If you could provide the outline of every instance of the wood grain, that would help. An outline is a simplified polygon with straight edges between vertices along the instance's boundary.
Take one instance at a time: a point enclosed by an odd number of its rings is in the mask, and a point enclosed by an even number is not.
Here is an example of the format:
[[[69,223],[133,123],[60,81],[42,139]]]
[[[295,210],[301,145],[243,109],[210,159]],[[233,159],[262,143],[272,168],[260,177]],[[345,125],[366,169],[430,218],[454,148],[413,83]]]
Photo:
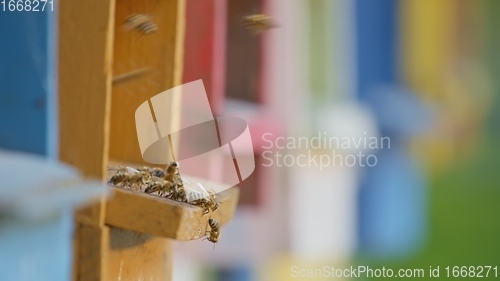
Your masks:
[[[60,3],[59,9],[60,13],[59,38],[59,106],[60,146],[59,151],[61,160],[78,168],[86,176],[103,178],[107,164],[107,158],[109,143],[109,116],[111,92],[111,59],[113,27],[112,23],[114,7],[114,0],[90,0],[88,1],[64,1]],[[103,224],[103,204],[96,204],[77,216],[77,221],[98,226]]]
[[[62,160],[78,167],[87,175],[100,177],[104,175],[105,164],[103,160],[107,152],[108,131],[109,119],[108,115],[110,103],[111,83],[111,66],[109,58],[111,50],[113,25],[111,24],[113,1],[89,0],[91,1],[65,2],[60,3],[60,22],[59,37],[59,89],[60,145],[60,156]]]
[[[222,224],[231,220],[235,212],[238,199],[239,192],[238,188],[233,187],[219,194],[218,200],[221,202],[219,209],[211,215],[203,215],[203,208],[148,194],[125,190],[121,188],[114,188],[114,197],[107,202],[106,224],[151,235],[185,241],[197,239],[204,237],[207,229],[207,222],[210,217],[216,218]]]
[[[166,281],[171,280],[172,260],[172,256],[171,243],[168,239],[156,237],[150,235],[117,228],[111,228],[110,237],[111,242],[109,246],[108,255],[109,261],[107,265],[106,272],[107,280],[157,280]]]
[[[181,84],[182,68],[184,25],[184,0],[145,0],[141,1],[131,0],[117,0],[115,24],[115,36],[113,70],[115,78],[142,69],[150,70],[141,75],[113,86],[112,95],[110,156],[112,159],[144,164],[140,151],[135,125],[135,112],[139,105],[159,93]],[[124,25],[124,20],[133,13],[143,14],[149,17],[158,27],[158,32],[146,36],[135,30],[128,30]],[[169,108],[173,115],[177,114],[175,108]]]
[[[107,159],[109,143],[109,118],[111,91],[111,67],[113,38],[114,0],[88,0],[86,1],[60,1],[59,6],[59,73],[59,152],[61,160],[78,168],[85,176],[103,178],[107,164]],[[104,226],[104,205],[102,201],[76,213],[73,274],[73,280],[106,280],[102,269],[106,258],[105,250],[109,241],[108,228]]]
[[[105,226],[101,227],[97,227],[90,225],[80,225],[76,229],[76,239],[80,242],[75,253],[78,262],[74,268],[73,274],[74,280],[83,281],[109,280],[106,276],[105,267],[106,269],[107,252],[109,248],[109,228]]]

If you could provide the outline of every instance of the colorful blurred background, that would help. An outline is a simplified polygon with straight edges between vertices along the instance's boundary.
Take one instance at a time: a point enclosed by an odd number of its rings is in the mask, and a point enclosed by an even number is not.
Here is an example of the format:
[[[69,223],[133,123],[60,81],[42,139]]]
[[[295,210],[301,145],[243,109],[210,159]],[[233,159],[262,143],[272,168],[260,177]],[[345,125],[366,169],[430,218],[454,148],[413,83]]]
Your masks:
[[[301,280],[292,275],[292,266],[307,269],[331,265],[341,268],[358,265],[399,269],[414,269],[432,267],[494,265],[500,264],[499,179],[496,170],[500,160],[499,133],[500,84],[494,76],[500,65],[498,26],[499,3],[492,0],[382,0],[312,0],[215,1],[188,0],[187,7],[185,83],[204,75],[212,105],[223,115],[238,115],[249,120],[257,158],[256,172],[242,184],[242,196],[237,216],[223,231],[223,237],[214,249],[189,243],[177,245],[178,267],[173,266],[176,280],[215,280]],[[288,166],[265,165],[268,136],[315,137],[320,132],[332,136],[389,136],[391,148],[374,151],[378,161],[375,167],[352,167],[333,165],[321,171],[317,165],[300,166],[296,163]],[[241,24],[241,17],[258,12],[268,15],[276,22],[276,27],[257,36],[250,35]],[[198,61],[209,62],[226,75],[200,68]],[[306,150],[284,149],[281,153],[298,156]],[[207,31],[206,21],[215,21],[214,30]],[[322,156],[329,146],[312,152]],[[194,261],[200,264],[198,270],[193,270]],[[336,149],[345,155],[354,152]],[[307,280],[322,280],[316,276]]]
[[[427,277],[429,267],[441,266],[441,279],[446,278],[444,268],[448,266],[500,266],[500,82],[495,73],[500,73],[500,17],[500,1],[492,0],[186,0],[183,84],[202,78],[215,116],[238,116],[248,121],[254,147],[256,166],[254,173],[242,183],[237,213],[231,222],[223,227],[220,241],[214,247],[206,241],[175,242],[173,272],[175,281],[208,280],[238,281],[255,280],[331,280],[323,275],[306,278],[294,275],[295,269],[321,269],[324,265],[339,268],[362,265],[375,268],[424,269]],[[30,140],[11,120],[21,120],[33,131],[58,131],[45,119],[56,120],[50,113],[57,101],[39,97],[38,91],[57,91],[54,80],[57,51],[53,45],[56,17],[39,15],[26,21],[21,33],[13,32],[12,23],[22,15],[0,13],[0,148],[54,155],[55,139]],[[331,137],[390,139],[389,147],[326,145],[280,147],[290,141],[301,139],[308,143],[319,135]],[[242,21],[251,14],[264,14],[272,18],[273,28],[255,35]],[[376,156],[376,165],[347,165],[345,158],[360,154]],[[333,153],[343,160],[323,166],[313,162],[299,163],[298,158],[329,156]],[[25,118],[25,108],[12,105],[28,104],[43,112]],[[385,278],[347,277],[340,280],[372,280]],[[38,83],[41,68],[48,82]],[[277,162],[277,153],[291,162]]]

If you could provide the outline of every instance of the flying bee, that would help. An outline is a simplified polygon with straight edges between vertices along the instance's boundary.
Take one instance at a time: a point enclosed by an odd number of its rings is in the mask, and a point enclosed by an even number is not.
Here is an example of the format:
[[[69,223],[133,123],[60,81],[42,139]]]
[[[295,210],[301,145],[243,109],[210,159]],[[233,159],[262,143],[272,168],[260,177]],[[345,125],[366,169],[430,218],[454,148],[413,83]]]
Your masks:
[[[262,14],[254,14],[252,15],[244,16],[241,21],[243,26],[244,26],[251,31],[253,35],[258,35],[264,31],[277,27],[277,25],[269,16]]]
[[[208,221],[208,224],[211,230],[207,231],[208,235],[206,238],[209,241],[215,244],[216,243],[218,242],[220,235],[220,226],[218,221],[214,219],[210,218]]]
[[[151,18],[145,15],[141,14],[132,14],[125,19],[125,21],[124,25],[129,29],[135,29],[139,31],[143,34],[145,35],[149,35],[158,31],[158,27],[151,19]]]

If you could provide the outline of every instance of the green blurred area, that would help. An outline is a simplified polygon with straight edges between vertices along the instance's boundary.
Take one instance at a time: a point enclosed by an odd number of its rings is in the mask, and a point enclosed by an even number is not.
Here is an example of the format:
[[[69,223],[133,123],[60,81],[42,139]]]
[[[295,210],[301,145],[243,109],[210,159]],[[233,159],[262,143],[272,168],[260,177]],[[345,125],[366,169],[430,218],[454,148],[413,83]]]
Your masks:
[[[428,241],[422,251],[413,257],[403,260],[384,260],[358,259],[356,264],[369,266],[375,268],[393,268],[395,273],[399,269],[413,269],[420,268],[425,269],[426,277],[421,279],[428,280],[429,266],[440,266],[441,277],[432,280],[446,279],[444,267],[449,266],[498,266],[498,277],[494,278],[492,270],[488,278],[478,278],[482,280],[500,280],[500,138],[490,138],[484,140],[477,148],[476,154],[470,159],[458,164],[451,171],[435,176],[431,179],[430,194],[430,208],[429,212],[430,220]],[[367,278],[365,280],[382,280],[385,278]],[[473,279],[459,277],[459,279]]]

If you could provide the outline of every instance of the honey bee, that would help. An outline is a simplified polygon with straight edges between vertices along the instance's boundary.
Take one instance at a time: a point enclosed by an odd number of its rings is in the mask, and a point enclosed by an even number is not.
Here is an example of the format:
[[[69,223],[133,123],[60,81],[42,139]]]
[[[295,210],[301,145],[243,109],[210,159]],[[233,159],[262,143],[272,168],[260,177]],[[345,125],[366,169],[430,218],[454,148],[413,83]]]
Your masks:
[[[155,167],[151,168],[147,166],[145,166],[138,170],[141,171],[142,171],[150,173],[151,176],[154,177],[158,178],[163,179],[165,178],[166,172],[165,170],[158,167]]]
[[[163,169],[157,167],[153,167],[155,168],[150,169],[151,174],[156,177],[159,178],[165,179],[166,175],[166,171]]]
[[[187,201],[186,195],[185,197],[186,194],[183,188],[184,184],[181,176],[179,170],[179,163],[174,161],[169,164],[166,169],[166,173],[165,178],[166,180],[171,182],[175,185],[181,189],[177,190],[182,193],[182,197],[184,202]]]
[[[209,241],[215,244],[216,243],[218,242],[220,235],[220,226],[218,221],[214,219],[210,218],[208,221],[208,224],[211,230],[207,231],[208,235],[206,238]]]
[[[197,185],[201,191],[202,192],[193,192],[191,195],[191,204],[193,204],[199,206],[203,208],[203,215],[206,215],[217,210],[219,207],[219,202],[217,202],[216,197],[216,193],[211,190],[207,190],[202,184],[198,182]]]
[[[110,168],[108,167],[107,171],[110,172],[108,171],[121,172],[127,172],[128,170],[122,166],[117,166],[119,167],[114,168],[116,167],[110,167]]]
[[[142,171],[148,171],[151,169],[147,166],[143,166],[142,168],[137,168],[137,170]]]
[[[150,176],[147,172],[139,172],[141,173],[137,173],[129,174],[129,175],[126,180],[126,184],[131,187],[135,187],[136,191],[138,186],[139,190],[142,185],[146,185],[149,181],[151,177]]]
[[[253,14],[255,15],[250,15],[242,17],[242,25],[244,26],[251,31],[253,35],[258,35],[264,31],[277,27],[277,25],[269,16],[262,14]]]
[[[187,202],[187,198],[186,193],[184,187],[178,185],[174,183],[171,186],[169,194],[168,193],[167,198],[178,201],[183,202]]]
[[[145,193],[151,194],[156,192],[160,196],[161,196],[178,201],[187,202],[187,197],[183,185],[182,179],[179,172],[179,166],[178,162],[172,162],[164,169],[156,167],[151,168],[147,166],[142,167],[137,170],[127,167],[128,171],[132,174],[140,172],[143,176],[143,183],[147,186],[144,190]]]
[[[178,178],[176,177],[180,177],[179,169],[179,165],[178,162],[172,162],[167,166],[166,170],[166,174],[165,179],[169,181],[173,182]]]
[[[144,171],[140,171],[133,168],[127,167],[127,173],[121,167],[116,174],[112,176],[108,182],[110,184],[117,186],[129,187],[133,188],[137,190],[141,188],[141,186],[148,184],[151,179],[151,173]]]
[[[170,191],[173,184],[171,182],[164,180],[160,181],[151,181],[149,182],[147,187],[144,191],[144,192],[149,194],[151,193],[158,192],[159,197],[160,196],[164,196],[166,194],[170,194]]]
[[[108,184],[111,184],[116,186],[124,182],[127,177],[127,174],[120,171],[117,172],[117,173],[112,176],[108,182]]]
[[[133,14],[131,15],[125,19],[125,26],[130,29],[135,29],[146,35],[149,35],[158,31],[158,27],[148,16],[140,14]]]

